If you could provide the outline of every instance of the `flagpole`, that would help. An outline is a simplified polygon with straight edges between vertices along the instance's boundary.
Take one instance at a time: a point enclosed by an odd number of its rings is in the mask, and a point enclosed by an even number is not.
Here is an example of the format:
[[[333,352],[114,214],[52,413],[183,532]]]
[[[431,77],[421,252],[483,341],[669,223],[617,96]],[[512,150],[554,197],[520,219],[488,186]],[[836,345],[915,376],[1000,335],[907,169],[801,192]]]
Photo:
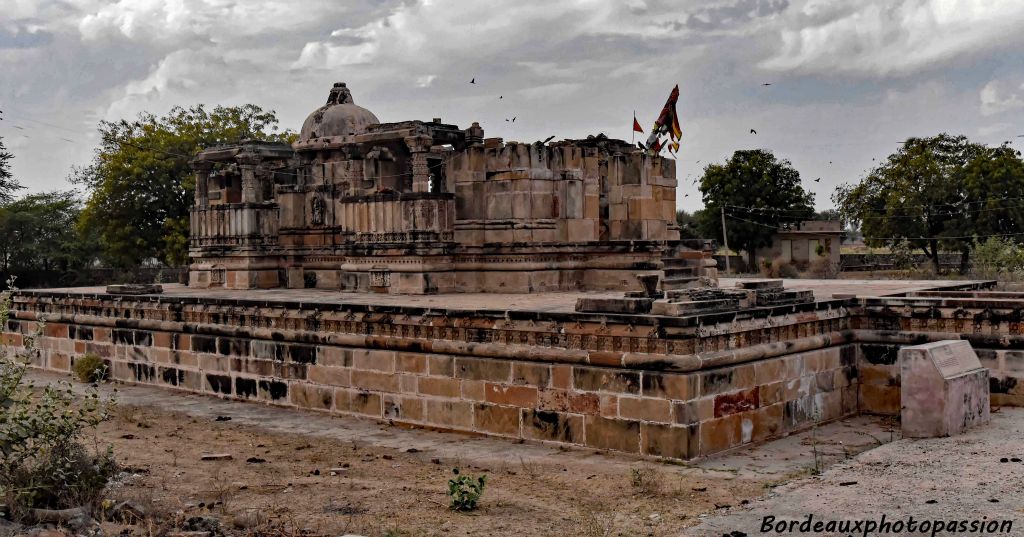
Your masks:
[[[634,123],[631,127],[632,136],[631,141],[631,145],[635,146],[635,131],[636,133],[634,126],[636,121],[635,110],[634,111]]]

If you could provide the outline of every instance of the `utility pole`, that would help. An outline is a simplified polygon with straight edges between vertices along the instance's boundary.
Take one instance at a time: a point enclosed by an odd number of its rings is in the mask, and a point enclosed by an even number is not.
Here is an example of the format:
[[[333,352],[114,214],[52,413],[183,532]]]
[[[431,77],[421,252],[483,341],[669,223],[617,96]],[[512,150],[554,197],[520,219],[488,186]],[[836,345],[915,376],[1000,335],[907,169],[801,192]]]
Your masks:
[[[730,251],[728,243],[726,228],[726,222],[725,218],[724,205],[720,206],[721,212],[721,221],[722,225],[723,239],[725,250],[726,272],[727,276],[731,272],[730,267]]]

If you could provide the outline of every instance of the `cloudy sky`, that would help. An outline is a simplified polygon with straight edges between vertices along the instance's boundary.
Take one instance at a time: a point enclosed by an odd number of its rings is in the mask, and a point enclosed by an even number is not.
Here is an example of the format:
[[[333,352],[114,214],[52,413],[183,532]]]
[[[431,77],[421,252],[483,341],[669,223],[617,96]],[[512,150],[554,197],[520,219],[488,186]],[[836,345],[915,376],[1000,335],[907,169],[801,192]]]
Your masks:
[[[1010,140],[1024,150],[1024,75],[1024,0],[604,0],[491,2],[443,0],[0,0],[0,135],[15,156],[14,173],[34,191],[66,188],[70,167],[87,163],[97,142],[97,121],[133,117],[142,110],[162,115],[174,105],[254,103],[277,112],[282,127],[297,130],[308,113],[323,103],[333,81],[347,81],[357,102],[385,121],[438,118],[465,126],[479,120],[488,135],[523,141],[598,133],[629,139],[633,110],[647,129],[675,83],[680,85],[679,111],[684,133],[679,165],[681,208],[699,208],[699,194],[689,182],[707,162],[724,160],[737,148],[767,148],[792,161],[824,209],[836,184],[859,178],[874,159],[890,154],[904,138],[951,131],[991,145]]]

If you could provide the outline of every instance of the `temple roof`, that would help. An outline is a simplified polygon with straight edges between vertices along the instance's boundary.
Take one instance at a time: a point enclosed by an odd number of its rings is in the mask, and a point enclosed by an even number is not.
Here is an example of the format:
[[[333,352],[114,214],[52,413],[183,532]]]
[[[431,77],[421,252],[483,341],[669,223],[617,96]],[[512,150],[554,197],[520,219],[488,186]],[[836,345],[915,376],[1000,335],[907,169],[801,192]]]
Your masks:
[[[380,123],[378,118],[370,111],[355,104],[351,94],[344,82],[334,83],[326,104],[315,111],[307,117],[300,131],[299,142],[316,138],[351,135],[363,133],[368,126]]]

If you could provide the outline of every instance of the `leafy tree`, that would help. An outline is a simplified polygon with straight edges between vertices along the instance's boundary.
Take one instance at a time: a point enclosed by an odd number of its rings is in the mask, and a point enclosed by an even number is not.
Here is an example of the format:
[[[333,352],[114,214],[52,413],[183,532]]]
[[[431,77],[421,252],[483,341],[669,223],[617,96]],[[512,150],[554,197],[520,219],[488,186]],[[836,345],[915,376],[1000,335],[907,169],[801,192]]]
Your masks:
[[[85,267],[95,259],[95,243],[77,234],[75,226],[81,212],[81,205],[74,191],[31,194],[0,206],[0,273],[22,275],[30,272],[55,270],[66,271]]]
[[[1024,232],[1024,168],[1018,152],[1007,146],[992,148],[970,142],[966,137],[941,134],[930,138],[910,138],[894,153],[857,183],[840,185],[833,198],[845,217],[859,225],[867,243],[871,246],[889,246],[904,241],[928,255],[935,270],[939,270],[939,251],[952,250],[961,252],[961,271],[966,271],[970,253],[977,237]]]
[[[805,191],[801,184],[799,174],[788,160],[778,160],[770,150],[737,150],[725,164],[710,164],[705,168],[700,187],[705,207],[699,214],[700,228],[704,235],[722,241],[721,210],[725,210],[730,248],[747,252],[749,266],[756,266],[756,250],[770,245],[775,230],[783,223],[803,220],[813,217],[813,194]]]
[[[697,211],[694,213],[690,213],[684,210],[678,210],[676,213],[676,222],[680,230],[680,239],[684,240],[701,239],[698,226]]]
[[[8,202],[12,200],[14,191],[23,188],[14,178],[10,170],[10,160],[14,157],[6,148],[0,136],[0,202]]]
[[[277,132],[277,120],[273,111],[266,111],[255,105],[206,108],[202,104],[189,108],[175,107],[163,118],[144,112],[134,121],[100,122],[101,141],[91,165],[75,170],[73,180],[87,189],[89,197],[79,223],[81,230],[97,234],[105,259],[114,266],[131,267],[153,258],[171,265],[187,263],[188,223],[194,188],[189,162],[199,151],[217,145],[238,142],[245,139],[291,141],[294,137],[289,131]]]

